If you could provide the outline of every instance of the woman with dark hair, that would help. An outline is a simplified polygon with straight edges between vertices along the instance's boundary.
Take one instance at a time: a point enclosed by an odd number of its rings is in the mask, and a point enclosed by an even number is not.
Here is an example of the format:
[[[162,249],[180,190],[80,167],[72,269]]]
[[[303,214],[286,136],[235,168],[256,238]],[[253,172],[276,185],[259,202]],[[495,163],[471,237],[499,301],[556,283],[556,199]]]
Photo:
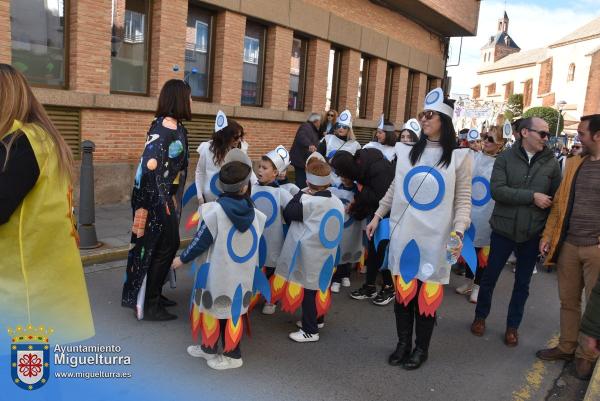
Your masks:
[[[52,340],[63,343],[85,340],[94,335],[94,327],[78,245],[78,235],[72,217],[72,197],[73,157],[68,146],[34,95],[24,76],[10,65],[0,63],[0,159],[0,279],[1,283],[0,326],[8,329],[11,337],[24,335],[10,329],[20,325],[31,325],[37,328],[41,323],[56,330]]]
[[[374,148],[379,150],[384,155],[386,159],[392,161],[395,157],[395,150],[394,148],[397,141],[397,135],[393,123],[388,121],[384,121],[382,116],[380,123],[373,136],[372,141],[365,145],[364,148]]]
[[[243,127],[234,120],[223,117],[227,120],[225,128],[220,129],[216,127],[211,140],[200,144],[197,149],[199,156],[195,174],[195,181],[197,192],[197,197],[200,205],[206,202],[214,201],[220,196],[220,190],[216,187],[216,182],[220,168],[226,155],[231,149],[240,147],[244,132]],[[251,182],[255,182],[255,177]]]
[[[188,84],[181,80],[172,79],[166,82],[160,93],[155,118],[149,129],[145,146],[135,178],[131,202],[134,216],[131,240],[132,247],[129,252],[124,286],[122,294],[122,306],[134,308],[138,319],[162,321],[178,318],[166,310],[165,306],[175,306],[174,302],[161,295],[162,287],[168,274],[171,263],[179,247],[179,222],[181,207],[181,195],[185,184],[188,162],[188,146],[187,131],[181,121],[191,119],[191,90]]]
[[[328,134],[334,134],[335,124],[338,117],[338,113],[335,109],[331,109],[325,113],[325,117],[321,120],[322,122],[319,131],[321,137]]]
[[[405,123],[400,132],[399,136],[398,141],[403,143],[412,144],[418,142],[421,132],[421,127],[419,123],[416,119],[412,118]]]
[[[461,253],[462,241],[450,247],[451,258],[447,249],[449,237],[461,238],[470,224],[471,196],[471,172],[472,158],[468,150],[456,150],[455,133],[452,122],[453,108],[449,101],[444,101],[442,89],[437,88],[425,97],[424,111],[419,116],[422,128],[422,134],[418,142],[412,146],[400,143],[396,145],[396,167],[395,178],[366,229],[369,238],[373,238],[381,219],[389,212],[389,246],[388,267],[394,276],[396,291],[395,315],[398,340],[396,349],[390,356],[388,362],[393,365],[402,365],[406,370],[418,369],[428,357],[428,350],[435,322],[436,311],[442,301],[444,284],[449,284],[450,262]],[[412,347],[413,326],[416,330],[416,347]]]

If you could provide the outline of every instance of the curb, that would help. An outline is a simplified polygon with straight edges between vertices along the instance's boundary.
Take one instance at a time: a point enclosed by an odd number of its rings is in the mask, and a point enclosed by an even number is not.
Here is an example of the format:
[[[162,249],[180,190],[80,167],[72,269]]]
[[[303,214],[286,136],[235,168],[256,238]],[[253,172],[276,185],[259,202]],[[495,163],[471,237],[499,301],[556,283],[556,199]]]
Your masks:
[[[129,251],[129,246],[125,246],[121,247],[117,247],[99,250],[88,253],[81,255],[81,260],[83,265],[99,264],[123,259],[126,259]],[[180,249],[186,247],[191,241],[193,237],[187,237],[180,240]]]
[[[596,367],[588,385],[584,401],[595,401],[600,400],[600,363],[596,363]]]

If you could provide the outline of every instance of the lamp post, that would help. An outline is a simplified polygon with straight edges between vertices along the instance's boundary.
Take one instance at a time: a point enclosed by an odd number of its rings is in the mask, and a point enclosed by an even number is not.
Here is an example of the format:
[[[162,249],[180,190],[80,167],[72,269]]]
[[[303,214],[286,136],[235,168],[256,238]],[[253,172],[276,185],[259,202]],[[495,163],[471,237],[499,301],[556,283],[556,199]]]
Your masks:
[[[559,146],[557,146],[558,142],[558,136],[559,132],[560,120],[562,116],[562,111],[567,102],[563,100],[562,100],[558,102],[556,106],[557,106],[558,115],[556,128],[555,141],[554,147],[555,149]]]

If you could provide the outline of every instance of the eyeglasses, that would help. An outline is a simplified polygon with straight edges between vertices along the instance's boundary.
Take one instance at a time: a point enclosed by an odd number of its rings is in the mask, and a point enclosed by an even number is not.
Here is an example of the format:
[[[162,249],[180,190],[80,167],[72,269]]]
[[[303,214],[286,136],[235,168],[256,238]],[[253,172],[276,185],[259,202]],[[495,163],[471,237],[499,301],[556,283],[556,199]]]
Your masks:
[[[491,136],[486,136],[485,139],[486,142],[490,143],[495,144],[495,141],[493,137]]]
[[[579,145],[575,145],[571,147],[573,148],[571,149],[579,149],[583,148]]]
[[[437,112],[435,112],[431,110],[425,110],[427,111],[423,111],[418,114],[418,118],[419,120],[423,120],[423,118],[427,120],[431,120],[436,113]]]
[[[327,114],[328,117],[334,117],[334,114],[332,113]]]
[[[546,131],[540,130],[538,130],[527,128],[528,131],[536,132],[540,137],[540,138],[544,139],[550,136],[550,133]]]

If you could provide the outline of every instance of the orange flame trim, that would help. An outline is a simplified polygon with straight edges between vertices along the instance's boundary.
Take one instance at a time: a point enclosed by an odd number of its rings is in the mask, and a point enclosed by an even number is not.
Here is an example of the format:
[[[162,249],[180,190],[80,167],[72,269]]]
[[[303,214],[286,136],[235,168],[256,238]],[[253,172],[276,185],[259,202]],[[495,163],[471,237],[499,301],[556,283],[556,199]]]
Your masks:
[[[199,309],[198,305],[194,304],[193,304],[192,308],[190,311],[190,320],[192,332],[192,337],[195,343],[197,340],[201,325],[201,318],[202,316],[199,310]]]
[[[234,325],[232,320],[229,318],[226,324],[224,352],[228,352],[234,350],[238,345],[240,341],[243,334],[243,320],[244,320],[241,316],[238,320],[237,325]]]
[[[191,228],[196,227],[200,218],[199,213],[196,211],[188,220],[185,226],[185,229],[188,230],[193,229]]]
[[[315,298],[317,313],[317,317],[321,317],[325,315],[330,308],[331,304],[331,293],[329,288],[324,292],[320,291],[320,290],[316,292]]]
[[[404,306],[408,306],[411,300],[416,296],[417,292],[417,280],[415,279],[411,280],[408,284],[404,281],[401,275],[397,275],[395,280],[396,288],[396,301],[404,305]]]
[[[293,313],[296,311],[301,304],[304,296],[304,292],[303,288],[300,284],[292,282],[287,282],[285,289],[284,295],[282,300],[281,309],[286,312]]]
[[[282,297],[285,291],[286,281],[283,276],[277,274],[273,274],[269,279],[271,290],[271,303],[274,304],[279,301]]]
[[[220,333],[220,323],[218,319],[211,315],[207,313],[201,313],[201,321],[202,345],[211,348],[215,346],[219,337]]]
[[[479,268],[483,268],[487,267],[488,264],[488,260],[490,249],[489,245],[485,247],[481,248],[477,255],[478,259],[478,266]]]
[[[252,312],[262,297],[260,293],[260,292],[257,291],[252,297],[248,307],[248,313]]]
[[[436,311],[441,304],[443,299],[443,286],[438,283],[425,282],[421,286],[418,302],[420,315],[423,315],[432,317],[435,316]]]

